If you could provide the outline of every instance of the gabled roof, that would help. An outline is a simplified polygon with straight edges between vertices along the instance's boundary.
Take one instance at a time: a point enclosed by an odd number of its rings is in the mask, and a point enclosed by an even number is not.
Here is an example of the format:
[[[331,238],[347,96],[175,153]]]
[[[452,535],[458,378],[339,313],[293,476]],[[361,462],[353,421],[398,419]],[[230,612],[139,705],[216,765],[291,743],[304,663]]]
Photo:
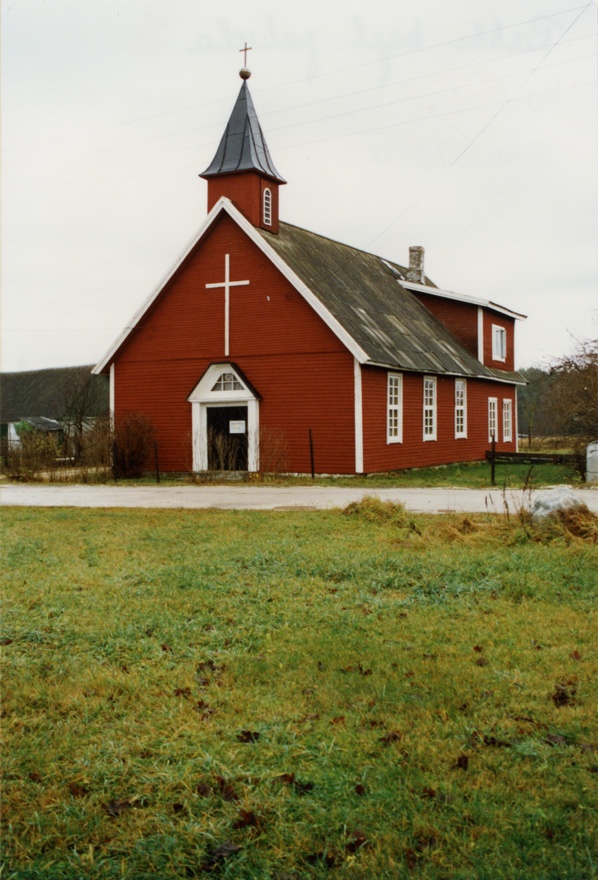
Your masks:
[[[483,365],[460,344],[445,326],[422,305],[398,279],[405,269],[379,257],[286,223],[281,223],[278,236],[259,229],[260,234],[295,273],[316,295],[366,354],[370,363],[411,371],[455,374],[465,376],[522,381],[517,374],[494,370]],[[430,286],[427,290],[436,292],[437,288]]]
[[[85,388],[84,409],[86,418],[93,418],[107,415],[109,408],[109,391],[106,376],[92,376],[92,365],[18,372],[8,372],[0,374],[0,422],[17,422],[23,419],[43,419],[62,420],[68,417],[68,411],[77,395]]]
[[[226,213],[266,255],[316,312],[360,363],[411,371],[475,377],[508,382],[525,382],[519,374],[493,369],[483,365],[461,345],[442,323],[427,310],[398,280],[397,271],[405,271],[402,267],[367,252],[359,250],[289,224],[281,223],[278,235],[254,227],[224,196],[215,204],[197,233],[153,291],[100,363],[94,369],[94,374],[106,370],[120,348],[188,256],[222,214]]]
[[[281,184],[287,183],[279,174],[274,166],[245,80],[242,85],[228,123],[214,158],[209,166],[200,176],[207,179],[219,175],[254,170]]]

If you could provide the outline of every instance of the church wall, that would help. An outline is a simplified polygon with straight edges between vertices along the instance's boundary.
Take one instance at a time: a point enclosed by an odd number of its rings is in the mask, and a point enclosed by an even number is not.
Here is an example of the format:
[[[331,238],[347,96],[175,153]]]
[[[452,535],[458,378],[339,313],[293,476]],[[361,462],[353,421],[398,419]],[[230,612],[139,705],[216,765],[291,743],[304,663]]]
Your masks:
[[[478,307],[475,305],[430,295],[417,291],[411,291],[416,298],[436,317],[445,325],[448,329],[474,357],[478,358]]]
[[[364,440],[364,471],[369,473],[403,468],[440,465],[453,462],[482,460],[490,446],[488,435],[488,397],[497,397],[499,435],[496,449],[515,452],[516,448],[516,421],[515,390],[513,386],[473,379],[467,380],[467,438],[455,438],[454,413],[455,386],[453,377],[437,376],[437,440],[423,440],[423,375],[403,373],[403,443],[387,443],[387,372],[382,369],[365,367],[362,371]],[[512,442],[502,442],[502,402],[505,398],[512,400]]]
[[[191,463],[191,406],[186,400],[210,363],[229,361],[237,365],[262,398],[260,405],[260,429],[271,445],[275,436],[286,449],[286,468],[291,471],[310,471],[308,428],[312,427],[318,472],[354,472],[353,357],[276,268],[230,219],[224,216],[188,258],[130,336],[115,359],[115,417],[118,421],[127,410],[143,413],[154,425],[162,470],[189,471]],[[230,280],[250,280],[250,285],[230,288],[230,356],[224,354],[224,288],[208,289],[205,284],[223,281],[225,254],[230,254]]]

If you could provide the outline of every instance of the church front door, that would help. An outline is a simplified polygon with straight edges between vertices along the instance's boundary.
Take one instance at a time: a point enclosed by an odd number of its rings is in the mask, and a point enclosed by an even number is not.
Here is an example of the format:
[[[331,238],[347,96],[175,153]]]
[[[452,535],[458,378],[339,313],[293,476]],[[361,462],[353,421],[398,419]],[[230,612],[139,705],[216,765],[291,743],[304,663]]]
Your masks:
[[[248,406],[207,406],[208,457],[208,470],[213,471],[248,471]]]

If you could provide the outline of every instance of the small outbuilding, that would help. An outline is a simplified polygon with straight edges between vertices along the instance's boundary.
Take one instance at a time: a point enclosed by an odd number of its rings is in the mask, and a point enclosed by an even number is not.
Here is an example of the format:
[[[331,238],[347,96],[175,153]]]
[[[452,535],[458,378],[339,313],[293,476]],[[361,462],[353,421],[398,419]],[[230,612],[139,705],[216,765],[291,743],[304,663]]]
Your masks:
[[[3,442],[13,446],[20,444],[19,431],[22,425],[39,433],[54,435],[59,443],[75,442],[77,437],[91,427],[98,418],[107,417],[109,412],[109,391],[107,377],[92,374],[92,365],[0,373],[0,436]]]

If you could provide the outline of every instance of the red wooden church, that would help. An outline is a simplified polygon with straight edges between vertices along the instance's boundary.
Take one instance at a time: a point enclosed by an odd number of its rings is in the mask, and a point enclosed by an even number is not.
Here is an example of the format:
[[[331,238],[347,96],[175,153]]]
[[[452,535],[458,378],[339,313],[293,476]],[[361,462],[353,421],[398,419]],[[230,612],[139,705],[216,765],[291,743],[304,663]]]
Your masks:
[[[243,70],[243,84],[213,161],[201,176],[208,181],[208,214],[200,229],[93,372],[110,374],[111,410],[116,424],[129,412],[143,414],[154,426],[162,469],[174,471],[228,470],[310,472],[313,460],[317,473],[366,473],[483,459],[493,436],[499,449],[516,450],[516,386],[524,380],[514,371],[515,320],[523,316],[488,300],[465,297],[437,287],[424,273],[423,247],[410,248],[408,268],[279,220],[279,187],[285,183],[272,162],[247,86],[248,71]]]

